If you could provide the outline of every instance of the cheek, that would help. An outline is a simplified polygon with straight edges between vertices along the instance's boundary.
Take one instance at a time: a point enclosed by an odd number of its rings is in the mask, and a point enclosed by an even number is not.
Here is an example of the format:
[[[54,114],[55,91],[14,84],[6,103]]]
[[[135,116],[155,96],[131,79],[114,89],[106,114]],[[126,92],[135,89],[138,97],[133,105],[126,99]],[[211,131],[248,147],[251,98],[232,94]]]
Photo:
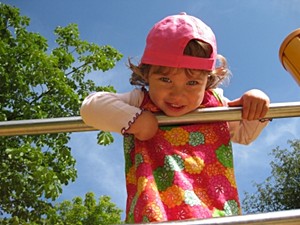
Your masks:
[[[149,96],[153,103],[156,104],[159,99],[162,98],[159,96],[161,96],[160,92],[159,92],[156,90],[150,87],[149,88]]]
[[[190,101],[194,102],[194,104],[198,106],[202,104],[204,97],[204,93],[200,93],[202,94],[196,94],[192,96],[194,97],[190,97]]]

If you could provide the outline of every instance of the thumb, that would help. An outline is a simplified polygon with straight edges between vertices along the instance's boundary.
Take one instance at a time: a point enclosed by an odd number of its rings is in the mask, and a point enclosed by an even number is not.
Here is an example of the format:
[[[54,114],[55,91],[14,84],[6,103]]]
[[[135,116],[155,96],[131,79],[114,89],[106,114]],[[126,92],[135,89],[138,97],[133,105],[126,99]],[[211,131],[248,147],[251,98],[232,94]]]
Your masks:
[[[242,106],[242,100],[243,99],[239,98],[237,99],[236,99],[232,101],[228,102],[228,105],[229,107]]]

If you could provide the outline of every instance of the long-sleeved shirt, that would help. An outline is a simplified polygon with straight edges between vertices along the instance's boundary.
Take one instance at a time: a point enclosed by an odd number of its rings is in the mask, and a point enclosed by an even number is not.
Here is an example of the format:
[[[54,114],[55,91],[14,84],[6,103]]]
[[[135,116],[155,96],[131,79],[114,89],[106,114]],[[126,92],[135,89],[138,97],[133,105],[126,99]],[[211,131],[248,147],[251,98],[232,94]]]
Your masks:
[[[144,91],[140,89],[135,89],[129,92],[120,94],[121,93],[98,92],[90,94],[83,102],[80,112],[83,120],[86,124],[100,130],[121,133],[129,128],[130,124],[141,114],[142,110],[140,107],[144,97]],[[229,122],[229,128],[232,142],[243,144],[248,144],[254,141],[259,135],[268,122],[261,122],[257,120],[253,121],[242,120],[240,121],[233,121]],[[224,97],[222,89],[215,89],[222,101],[224,106],[227,106],[228,99]]]

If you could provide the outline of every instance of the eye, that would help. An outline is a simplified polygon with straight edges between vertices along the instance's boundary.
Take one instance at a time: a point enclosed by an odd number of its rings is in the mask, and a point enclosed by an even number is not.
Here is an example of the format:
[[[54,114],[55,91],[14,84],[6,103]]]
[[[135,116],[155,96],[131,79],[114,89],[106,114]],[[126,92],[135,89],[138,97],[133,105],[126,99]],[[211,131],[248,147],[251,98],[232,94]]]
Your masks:
[[[169,83],[172,81],[167,77],[160,77],[159,80],[162,80],[160,81]]]
[[[190,81],[189,82],[188,80],[187,85],[192,85],[190,86],[197,85],[200,83],[198,81],[192,80]]]

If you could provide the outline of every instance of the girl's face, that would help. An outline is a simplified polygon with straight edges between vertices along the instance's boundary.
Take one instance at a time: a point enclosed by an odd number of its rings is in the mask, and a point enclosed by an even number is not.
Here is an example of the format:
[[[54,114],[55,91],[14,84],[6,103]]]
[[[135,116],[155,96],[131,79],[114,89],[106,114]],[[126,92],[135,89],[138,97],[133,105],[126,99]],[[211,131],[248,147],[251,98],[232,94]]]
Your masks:
[[[194,71],[188,74],[186,73],[185,69],[170,69],[160,72],[156,72],[151,67],[148,79],[149,87],[149,93],[150,97],[154,104],[162,110],[166,115],[171,116],[180,116],[188,113],[198,108],[202,102],[206,88],[208,74],[198,71]]]

